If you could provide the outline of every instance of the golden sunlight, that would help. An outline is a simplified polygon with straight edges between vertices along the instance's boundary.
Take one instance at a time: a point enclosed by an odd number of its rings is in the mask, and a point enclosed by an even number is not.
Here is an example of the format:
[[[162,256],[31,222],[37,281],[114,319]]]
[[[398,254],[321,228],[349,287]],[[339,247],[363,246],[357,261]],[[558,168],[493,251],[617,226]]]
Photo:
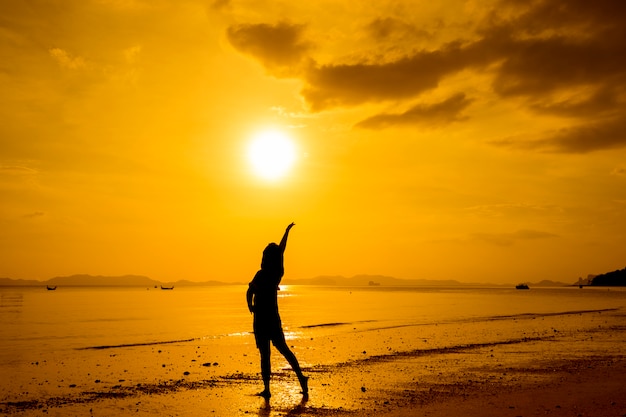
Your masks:
[[[248,147],[248,159],[254,172],[257,176],[267,180],[276,180],[286,175],[295,162],[296,156],[296,150],[293,141],[285,134],[279,131],[272,130],[262,132],[254,136]]]

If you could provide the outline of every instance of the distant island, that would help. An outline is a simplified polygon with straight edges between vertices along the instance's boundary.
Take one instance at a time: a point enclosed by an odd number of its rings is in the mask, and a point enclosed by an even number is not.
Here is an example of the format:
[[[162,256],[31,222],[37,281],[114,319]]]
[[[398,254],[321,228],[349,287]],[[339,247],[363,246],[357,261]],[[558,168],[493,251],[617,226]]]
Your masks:
[[[86,287],[132,287],[159,288],[212,286],[239,285],[245,284],[240,282],[231,283],[216,281],[207,281],[197,282],[186,280],[180,280],[173,282],[158,281],[145,276],[135,275],[111,276],[96,276],[84,274],[56,277],[44,281],[4,278],[0,278],[0,287]],[[315,285],[319,286],[374,287],[384,286],[395,287],[495,287],[510,287],[512,284],[468,283],[451,280],[405,279],[376,275],[357,275],[352,277],[334,276],[321,276],[305,279],[295,279],[286,277],[281,284],[288,285]],[[528,284],[533,287],[553,287],[577,285],[545,280],[535,283]]]

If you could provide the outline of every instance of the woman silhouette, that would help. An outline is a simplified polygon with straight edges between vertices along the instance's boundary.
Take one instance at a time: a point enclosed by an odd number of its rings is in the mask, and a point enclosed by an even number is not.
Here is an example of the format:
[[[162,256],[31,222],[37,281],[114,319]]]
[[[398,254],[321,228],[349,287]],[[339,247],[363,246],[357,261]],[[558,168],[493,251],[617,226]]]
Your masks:
[[[304,376],[295,356],[287,345],[283,331],[280,316],[278,310],[277,295],[278,287],[284,273],[284,254],[290,229],[296,224],[291,223],[286,229],[280,244],[271,243],[264,249],[261,264],[261,268],[250,283],[246,296],[249,310],[254,316],[253,327],[257,347],[260,353],[261,365],[261,373],[264,385],[264,390],[258,394],[266,399],[271,398],[270,387],[271,366],[270,357],[270,341],[289,363],[296,374],[300,383],[303,395],[308,397],[308,377]]]

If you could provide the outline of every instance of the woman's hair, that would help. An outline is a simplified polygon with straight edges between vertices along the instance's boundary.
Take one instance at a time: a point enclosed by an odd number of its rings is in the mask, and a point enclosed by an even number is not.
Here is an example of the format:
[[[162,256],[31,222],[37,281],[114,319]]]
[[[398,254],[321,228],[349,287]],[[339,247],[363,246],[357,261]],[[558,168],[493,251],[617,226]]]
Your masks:
[[[282,252],[279,246],[275,243],[269,243],[263,251],[263,255],[261,264],[261,268],[265,270],[281,269],[283,264],[282,259]]]

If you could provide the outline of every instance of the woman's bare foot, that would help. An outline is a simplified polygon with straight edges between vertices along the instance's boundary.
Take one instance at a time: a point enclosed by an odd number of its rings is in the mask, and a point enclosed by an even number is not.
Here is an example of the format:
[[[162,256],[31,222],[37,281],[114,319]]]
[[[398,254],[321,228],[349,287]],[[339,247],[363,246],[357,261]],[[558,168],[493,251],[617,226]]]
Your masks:
[[[308,381],[309,377],[303,376],[299,378],[299,380],[302,390],[302,394],[306,396],[308,396]]]
[[[271,396],[270,390],[266,389],[265,390],[257,394],[257,396],[260,396],[267,400],[269,400]]]

